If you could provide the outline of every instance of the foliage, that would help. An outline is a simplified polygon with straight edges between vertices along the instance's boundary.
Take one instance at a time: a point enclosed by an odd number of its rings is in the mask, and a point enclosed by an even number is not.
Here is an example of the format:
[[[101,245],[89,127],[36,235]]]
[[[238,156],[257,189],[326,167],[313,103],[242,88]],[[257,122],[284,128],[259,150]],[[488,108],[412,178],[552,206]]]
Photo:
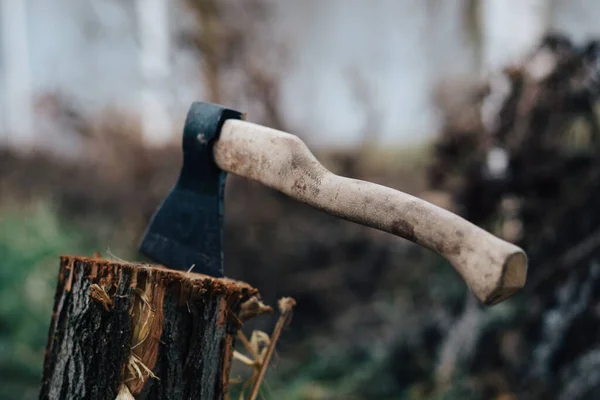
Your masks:
[[[0,398],[8,400],[37,398],[48,331],[58,270],[58,256],[63,253],[74,252],[90,254],[92,240],[82,233],[65,226],[58,220],[55,210],[46,202],[42,202],[24,209],[13,206],[0,208],[0,300]]]

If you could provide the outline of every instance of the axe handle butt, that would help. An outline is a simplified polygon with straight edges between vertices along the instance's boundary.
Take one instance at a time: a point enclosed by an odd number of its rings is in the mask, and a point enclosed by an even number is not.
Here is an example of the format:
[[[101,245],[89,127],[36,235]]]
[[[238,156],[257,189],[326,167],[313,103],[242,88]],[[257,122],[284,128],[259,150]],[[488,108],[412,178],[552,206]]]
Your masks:
[[[213,149],[216,163],[224,170],[234,174],[258,181],[293,198],[338,217],[387,232],[411,241],[436,252],[447,259],[482,303],[489,305],[496,304],[509,297],[525,285],[527,270],[527,257],[520,248],[495,236],[455,214],[418,198],[394,189],[369,182],[337,176],[320,164],[301,139],[294,135],[240,120],[227,120]]]

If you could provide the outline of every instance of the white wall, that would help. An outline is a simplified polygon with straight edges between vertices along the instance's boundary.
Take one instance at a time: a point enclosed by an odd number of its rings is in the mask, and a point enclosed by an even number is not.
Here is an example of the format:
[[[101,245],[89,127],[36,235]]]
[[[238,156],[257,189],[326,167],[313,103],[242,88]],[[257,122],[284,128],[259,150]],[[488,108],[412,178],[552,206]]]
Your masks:
[[[302,1],[282,0],[281,22],[294,38],[292,66],[286,78],[284,96],[286,113],[293,127],[316,136],[321,144],[357,142],[364,131],[366,117],[353,91],[348,72],[355,67],[370,85],[373,102],[382,113],[381,139],[388,143],[404,143],[429,137],[436,132],[437,122],[430,96],[434,84],[442,77],[456,75],[472,75],[477,73],[461,25],[463,0],[374,0],[367,2],[360,0],[308,0]],[[576,39],[591,35],[600,35],[600,2],[592,0],[556,0],[555,17],[550,19],[550,0],[483,0],[482,15],[484,26],[484,69],[489,70],[519,59],[531,48],[543,33],[547,25],[572,33]]]
[[[382,139],[389,143],[418,140],[435,132],[438,123],[430,101],[431,85],[444,74],[474,73],[460,28],[461,0],[280,0],[274,25],[278,36],[290,39],[290,63],[283,86],[284,114],[293,130],[324,144],[356,144],[365,130],[366,118],[352,83],[352,73],[367,83],[370,100],[381,116],[380,131]],[[28,5],[28,24],[32,86],[37,93],[55,89],[68,94],[80,105],[92,110],[108,105],[115,105],[136,111],[140,109],[139,93],[142,82],[139,66],[139,46],[134,3],[115,0],[26,0]],[[489,65],[497,65],[518,55],[541,32],[538,17],[541,0],[485,0],[487,59]],[[202,99],[201,73],[195,57],[175,46],[170,46],[170,75],[164,79],[172,95],[166,101],[174,120],[180,124],[191,101]],[[580,37],[600,33],[600,2],[592,0],[557,1],[556,13],[550,24]],[[175,0],[168,0],[171,12],[169,23],[173,34],[191,20],[175,6]],[[47,123],[36,121],[36,130],[61,130]],[[1,74],[7,64],[0,61]],[[0,108],[6,110],[5,97]]]

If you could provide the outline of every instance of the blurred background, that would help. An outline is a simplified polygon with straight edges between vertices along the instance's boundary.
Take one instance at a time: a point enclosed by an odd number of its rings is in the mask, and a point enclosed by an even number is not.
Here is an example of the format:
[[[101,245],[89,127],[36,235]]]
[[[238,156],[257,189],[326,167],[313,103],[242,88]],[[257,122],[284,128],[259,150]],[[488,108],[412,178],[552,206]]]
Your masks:
[[[0,0],[0,399],[37,399],[60,255],[71,254],[140,259],[135,249],[149,219],[179,175],[181,129],[190,104],[196,100],[213,101],[248,112],[248,120],[298,134],[330,170],[343,175],[384,184],[427,199],[526,249],[531,261],[526,289],[498,306],[482,308],[447,263],[434,254],[397,237],[333,218],[242,178],[229,176],[226,196],[225,267],[228,275],[258,287],[267,305],[286,295],[299,301],[291,324],[284,332],[263,390],[266,399],[600,399],[600,240],[598,204],[600,200],[599,116],[600,62],[600,3],[590,0],[144,0]],[[271,331],[275,317],[262,317],[245,328]],[[234,375],[247,373],[243,366],[235,366]]]

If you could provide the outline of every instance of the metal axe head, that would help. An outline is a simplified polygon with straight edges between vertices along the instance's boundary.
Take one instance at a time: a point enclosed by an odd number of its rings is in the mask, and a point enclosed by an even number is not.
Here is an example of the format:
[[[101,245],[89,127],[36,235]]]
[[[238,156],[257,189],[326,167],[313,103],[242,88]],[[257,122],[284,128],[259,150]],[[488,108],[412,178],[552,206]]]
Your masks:
[[[226,173],[215,164],[212,149],[213,144],[217,139],[223,123],[228,119],[242,119],[243,113],[202,101],[192,104],[187,116],[183,133],[183,163],[179,178],[162,204],[155,213],[144,235],[139,247],[140,252],[156,262],[172,269],[187,270],[193,266],[196,272],[218,277],[223,277],[222,227],[223,217],[223,195]]]
[[[397,235],[434,251],[446,258],[484,304],[495,304],[509,297],[525,285],[527,271],[527,257],[522,249],[495,236],[455,214],[406,193],[369,182],[337,176],[322,166],[299,137],[284,132],[243,121],[241,113],[211,103],[194,103],[189,111],[183,135],[184,162],[179,180],[153,218],[140,246],[141,252],[167,267],[184,270],[196,265],[196,271],[215,276],[223,276],[222,259],[222,239],[223,195],[225,171],[260,182],[293,198],[335,216]]]

